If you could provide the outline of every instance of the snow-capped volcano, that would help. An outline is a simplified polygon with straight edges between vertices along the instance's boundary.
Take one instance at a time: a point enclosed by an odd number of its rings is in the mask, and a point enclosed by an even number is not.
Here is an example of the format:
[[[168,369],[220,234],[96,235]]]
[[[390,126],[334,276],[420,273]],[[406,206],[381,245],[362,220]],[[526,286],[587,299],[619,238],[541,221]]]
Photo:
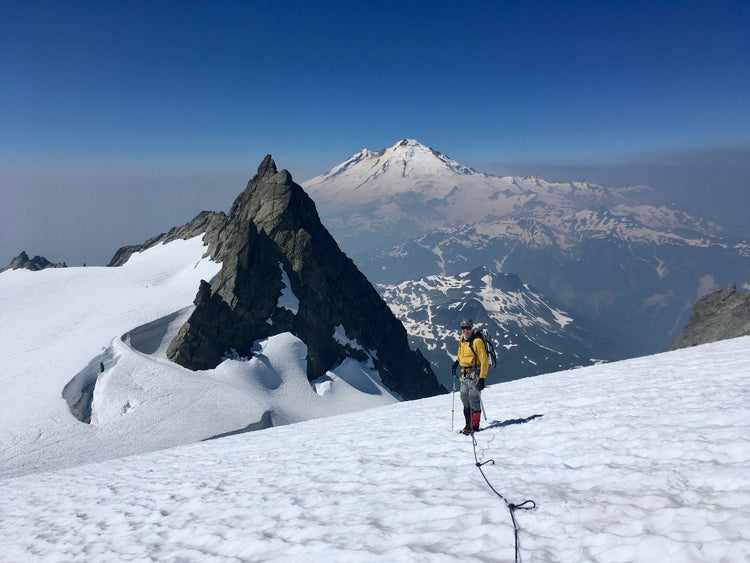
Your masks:
[[[374,239],[370,237],[357,238],[358,234],[373,233],[390,235],[394,227],[399,234],[420,232],[431,229],[478,223],[494,225],[508,236],[524,241],[525,234],[513,235],[512,225],[521,220],[533,220],[550,232],[547,239],[534,239],[534,245],[567,248],[590,236],[614,236],[626,242],[659,242],[666,240],[706,245],[720,235],[720,227],[672,208],[654,205],[656,195],[646,186],[611,188],[585,182],[552,183],[538,177],[500,177],[477,172],[416,141],[407,139],[378,152],[364,149],[330,171],[304,183],[303,187],[314,200],[322,217],[345,242],[347,249],[354,252]],[[607,209],[606,217],[601,217],[602,209]]]
[[[318,205],[330,210],[343,210],[352,205],[360,205],[408,193],[418,196],[424,200],[439,199],[446,196],[453,187],[446,179],[456,175],[471,176],[477,172],[414,140],[405,139],[392,146],[377,152],[365,148],[328,172],[307,181],[303,186]]]

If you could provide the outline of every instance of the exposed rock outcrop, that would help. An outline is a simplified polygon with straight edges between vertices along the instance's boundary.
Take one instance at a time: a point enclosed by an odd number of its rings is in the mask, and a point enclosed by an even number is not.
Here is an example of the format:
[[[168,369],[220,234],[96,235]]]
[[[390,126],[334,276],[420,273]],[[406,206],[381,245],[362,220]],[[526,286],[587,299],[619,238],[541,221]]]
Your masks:
[[[44,257],[38,255],[30,258],[24,250],[18,256],[12,259],[8,266],[0,270],[0,272],[8,270],[26,269],[36,271],[48,268],[63,268],[68,266],[64,262],[60,263],[53,263]]]
[[[131,255],[141,252],[158,244],[166,243],[180,239],[186,240],[205,233],[204,242],[211,242],[220,228],[224,223],[226,216],[223,212],[202,211],[188,223],[179,227],[174,227],[167,232],[151,238],[139,245],[124,246],[118,249],[108,265],[112,267],[124,265]]]
[[[278,171],[272,158],[268,154],[246,188],[236,199],[228,215],[216,232],[209,237],[209,254],[222,263],[222,269],[211,285],[203,281],[195,299],[196,309],[170,345],[167,354],[170,359],[190,369],[208,369],[218,365],[226,353],[233,349],[242,356],[249,356],[256,340],[287,331],[299,337],[308,347],[307,370],[309,380],[317,378],[349,357],[362,361],[372,361],[386,386],[406,399],[425,397],[445,391],[438,383],[428,363],[418,350],[409,350],[406,331],[367,279],[341,250],[320,221],[314,203],[286,170]]]
[[[664,351],[669,351],[746,335],[750,335],[750,293],[742,294],[734,284],[724,290],[718,289],[698,300],[694,306],[690,321],[682,332]]]

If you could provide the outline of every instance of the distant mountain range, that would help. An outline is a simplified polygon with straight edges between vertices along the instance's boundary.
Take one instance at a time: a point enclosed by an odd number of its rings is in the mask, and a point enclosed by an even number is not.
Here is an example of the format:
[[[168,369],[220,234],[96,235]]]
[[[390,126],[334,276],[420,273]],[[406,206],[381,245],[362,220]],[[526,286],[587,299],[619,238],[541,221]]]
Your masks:
[[[422,349],[442,383],[450,385],[446,366],[454,352],[457,322],[465,315],[485,324],[503,346],[501,369],[489,377],[505,380],[608,360],[650,353],[663,349],[684,328],[696,299],[722,285],[750,289],[750,243],[723,237],[721,226],[660,203],[658,195],[645,186],[610,188],[584,182],[552,183],[537,177],[499,177],[477,172],[415,141],[406,139],[376,153],[366,148],[326,173],[302,184],[315,203],[315,208],[301,215],[320,215],[326,228],[377,289],[406,327],[411,344]],[[227,214],[204,211],[189,223],[137,245],[120,248],[109,265],[122,265],[133,255],[155,245],[204,233],[215,252],[226,245]],[[35,269],[64,266],[21,254],[8,267]],[[337,355],[328,335],[319,339],[325,357]],[[306,262],[318,261],[320,271],[339,270],[312,252]],[[290,285],[308,284],[309,275],[290,275]],[[356,288],[347,299],[359,304]],[[259,280],[257,272],[250,276],[249,288]],[[217,347],[208,366],[222,356]],[[310,337],[318,337],[313,320]],[[262,330],[244,343],[247,348]],[[264,328],[267,317],[255,319]],[[261,302],[256,299],[247,305],[254,308]],[[216,322],[215,311],[205,318]],[[277,262],[268,267],[277,272]]]
[[[330,171],[302,184],[315,202],[324,224],[372,282],[394,284],[431,275],[453,275],[485,265],[497,272],[516,274],[564,306],[594,320],[610,330],[633,356],[662,350],[688,321],[691,307],[697,298],[718,286],[733,283],[750,286],[750,243],[723,237],[721,226],[688,214],[675,207],[660,204],[658,195],[645,186],[610,188],[585,182],[553,183],[538,177],[498,177],[475,171],[413,140],[406,139],[378,152],[364,149]]]
[[[498,353],[498,366],[488,372],[488,382],[492,383],[595,364],[604,360],[620,359],[621,353],[616,343],[608,339],[596,325],[584,318],[578,318],[512,274],[501,274],[482,267],[456,276],[436,275],[392,285],[380,285],[379,289],[396,316],[402,321],[410,336],[410,341],[429,359],[440,383],[451,388],[450,366],[457,353],[460,319],[472,318],[477,326],[488,331]]]

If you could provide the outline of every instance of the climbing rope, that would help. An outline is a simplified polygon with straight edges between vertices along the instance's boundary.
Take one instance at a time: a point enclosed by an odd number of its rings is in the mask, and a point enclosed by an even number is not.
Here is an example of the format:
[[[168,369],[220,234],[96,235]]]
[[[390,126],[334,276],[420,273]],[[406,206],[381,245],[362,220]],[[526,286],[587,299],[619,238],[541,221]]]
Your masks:
[[[473,430],[471,435],[476,467],[478,468],[482,476],[489,487],[506,505],[509,510],[514,529],[515,549],[515,563],[519,563],[519,549],[518,526],[514,514],[515,510],[531,510],[537,507],[534,500],[527,500],[518,505],[510,502],[499,492],[495,488],[491,483],[483,471],[482,466],[488,464],[495,464],[493,458],[484,462],[479,461],[477,453],[477,442]]]

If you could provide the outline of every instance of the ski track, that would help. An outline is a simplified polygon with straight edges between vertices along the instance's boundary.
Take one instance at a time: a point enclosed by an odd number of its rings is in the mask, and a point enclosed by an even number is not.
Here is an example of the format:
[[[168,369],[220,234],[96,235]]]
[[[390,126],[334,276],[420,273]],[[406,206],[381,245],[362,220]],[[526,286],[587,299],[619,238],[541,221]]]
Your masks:
[[[458,397],[454,431],[450,430],[452,396],[444,396],[304,422],[106,462],[0,480],[0,549],[8,561],[513,561],[513,529],[507,507],[486,485],[475,465],[471,438],[456,433],[462,424]],[[750,412],[747,382],[750,375],[750,337],[675,352],[488,386],[483,398],[490,417],[476,437],[479,457],[489,481],[512,503],[534,499],[537,509],[516,512],[522,561],[619,562],[683,561],[742,562],[750,560]]]

